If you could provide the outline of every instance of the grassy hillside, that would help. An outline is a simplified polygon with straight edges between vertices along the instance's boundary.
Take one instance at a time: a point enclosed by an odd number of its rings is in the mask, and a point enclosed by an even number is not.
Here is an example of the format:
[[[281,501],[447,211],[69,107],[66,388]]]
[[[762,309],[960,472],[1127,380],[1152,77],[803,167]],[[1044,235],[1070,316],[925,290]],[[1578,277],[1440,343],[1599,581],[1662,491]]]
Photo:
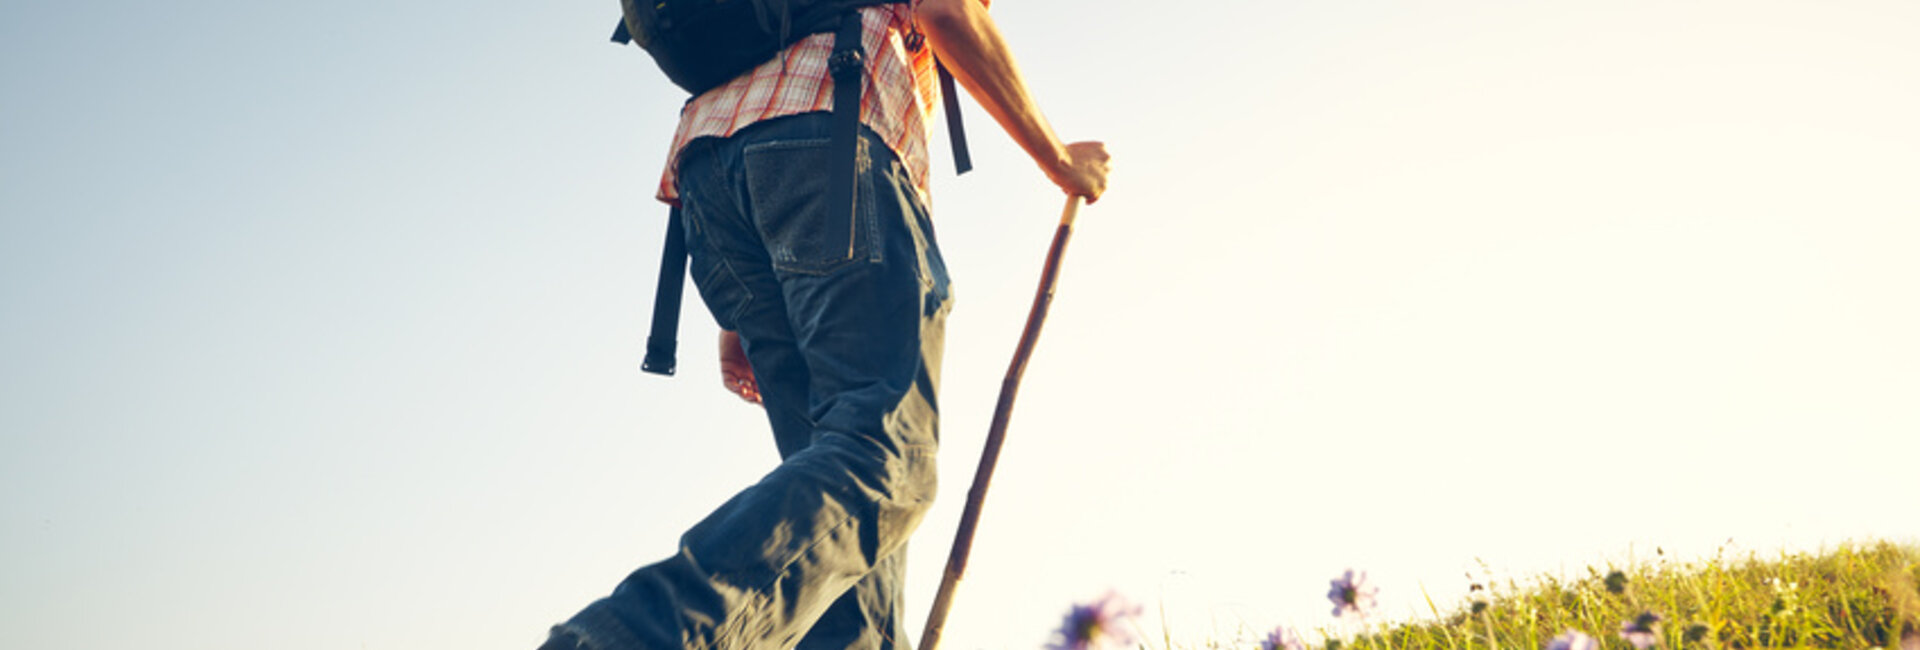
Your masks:
[[[1385,648],[1506,649],[1573,648],[1819,648],[1920,650],[1920,549],[1882,543],[1845,547],[1823,554],[1789,554],[1771,558],[1715,559],[1682,565],[1662,559],[1638,566],[1592,568],[1580,579],[1542,578],[1532,584],[1476,585],[1459,612],[1437,615],[1437,621],[1374,629],[1371,633],[1328,641],[1328,648],[1361,649]]]

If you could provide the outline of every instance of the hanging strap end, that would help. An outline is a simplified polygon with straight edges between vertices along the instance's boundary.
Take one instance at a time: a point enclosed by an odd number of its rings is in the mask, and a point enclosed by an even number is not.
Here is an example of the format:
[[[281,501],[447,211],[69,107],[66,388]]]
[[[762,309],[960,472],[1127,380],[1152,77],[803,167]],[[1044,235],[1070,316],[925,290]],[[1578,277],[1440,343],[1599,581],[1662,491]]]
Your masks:
[[[937,73],[943,99],[946,121],[949,132],[949,139],[954,159],[956,175],[964,174],[971,171],[973,167],[961,115],[961,108],[955,81],[950,72],[941,64],[936,64]]]
[[[677,364],[676,356],[677,340],[673,338],[662,338],[649,336],[647,342],[647,351],[641,368],[645,372],[665,376],[674,376]]]
[[[680,209],[674,206],[669,215],[654,306],[652,322],[642,366],[642,371],[672,377],[676,367],[675,353],[682,294],[688,259]]]

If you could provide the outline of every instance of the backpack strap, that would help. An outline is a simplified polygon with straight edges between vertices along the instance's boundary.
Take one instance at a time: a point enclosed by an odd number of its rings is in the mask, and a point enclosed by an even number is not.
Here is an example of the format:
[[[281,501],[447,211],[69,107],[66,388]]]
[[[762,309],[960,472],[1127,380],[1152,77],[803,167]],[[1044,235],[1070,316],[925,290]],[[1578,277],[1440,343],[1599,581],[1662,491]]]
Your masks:
[[[866,64],[864,51],[861,44],[862,18],[856,9],[845,13],[836,32],[833,50],[827,64],[834,84],[829,150],[829,156],[836,161],[830,171],[826,205],[830,215],[846,215],[849,219],[854,215],[857,184],[856,173],[863,78]]]
[[[681,208],[675,205],[670,211],[654,305],[650,335],[647,340],[646,351],[642,366],[643,371],[668,376],[673,375],[676,369],[676,339],[688,259]]]
[[[936,68],[943,98],[946,122],[948,127],[950,143],[955,163],[956,175],[966,173],[973,169],[961,119],[961,107],[955,85],[955,80],[945,66],[936,60]]]

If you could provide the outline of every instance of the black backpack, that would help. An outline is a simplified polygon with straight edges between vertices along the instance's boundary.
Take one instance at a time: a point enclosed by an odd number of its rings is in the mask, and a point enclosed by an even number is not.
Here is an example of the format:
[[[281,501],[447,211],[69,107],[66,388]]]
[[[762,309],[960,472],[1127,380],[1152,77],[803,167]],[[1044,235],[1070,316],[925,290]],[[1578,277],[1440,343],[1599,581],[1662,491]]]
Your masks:
[[[695,96],[719,86],[769,60],[794,43],[816,33],[835,32],[834,51],[828,63],[836,85],[831,148],[843,162],[830,171],[828,210],[852,213],[855,191],[854,171],[862,73],[866,67],[860,39],[859,7],[904,3],[911,0],[622,0],[624,17],[612,35],[614,43],[638,43],[674,83]],[[663,375],[674,374],[677,325],[686,267],[686,250],[678,207],[670,215],[647,350],[642,370]],[[971,166],[962,128],[954,80],[942,65],[938,70],[957,173],[965,173]]]
[[[623,0],[624,19],[615,32],[614,41],[634,42],[644,49],[675,84],[695,95],[720,85],[770,59],[791,44],[807,36],[835,30],[847,13],[864,6],[905,3],[910,0]]]

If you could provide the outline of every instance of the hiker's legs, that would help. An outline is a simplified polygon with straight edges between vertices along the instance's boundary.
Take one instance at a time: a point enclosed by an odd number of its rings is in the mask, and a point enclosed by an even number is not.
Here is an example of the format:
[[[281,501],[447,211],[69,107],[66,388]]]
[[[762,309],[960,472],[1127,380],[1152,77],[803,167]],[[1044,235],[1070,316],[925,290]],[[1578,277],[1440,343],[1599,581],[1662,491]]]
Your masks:
[[[893,650],[912,647],[906,641],[904,591],[906,548],[902,547],[882,560],[863,578],[831,605],[814,624],[797,646],[797,650]],[[753,360],[762,399],[783,459],[788,458],[806,447],[811,441],[813,427],[808,416],[808,383],[804,363],[799,363],[797,350],[788,339],[776,338],[772,340],[763,339],[754,345]]]
[[[681,159],[683,207],[696,283],[720,325],[739,331],[756,371],[785,461],[686,533],[676,556],[633,572],[615,591],[556,629],[556,638],[569,637],[592,649],[794,647],[821,619],[818,644],[836,640],[861,648],[905,647],[899,632],[900,553],[932,498],[937,415],[934,394],[948,301],[945,276],[925,213],[899,164],[878,140],[864,134],[857,216],[827,214],[822,205],[828,160],[825,116],[808,115],[756,125],[727,140],[698,144]]]
[[[906,548],[902,547],[882,560],[863,578],[831,605],[814,624],[797,646],[797,650],[893,650],[912,647],[906,641],[904,594]],[[797,350],[786,340],[763,341],[755,344],[754,362],[762,399],[783,459],[790,457],[810,444],[813,429],[807,408],[810,400],[804,363],[797,363]]]

